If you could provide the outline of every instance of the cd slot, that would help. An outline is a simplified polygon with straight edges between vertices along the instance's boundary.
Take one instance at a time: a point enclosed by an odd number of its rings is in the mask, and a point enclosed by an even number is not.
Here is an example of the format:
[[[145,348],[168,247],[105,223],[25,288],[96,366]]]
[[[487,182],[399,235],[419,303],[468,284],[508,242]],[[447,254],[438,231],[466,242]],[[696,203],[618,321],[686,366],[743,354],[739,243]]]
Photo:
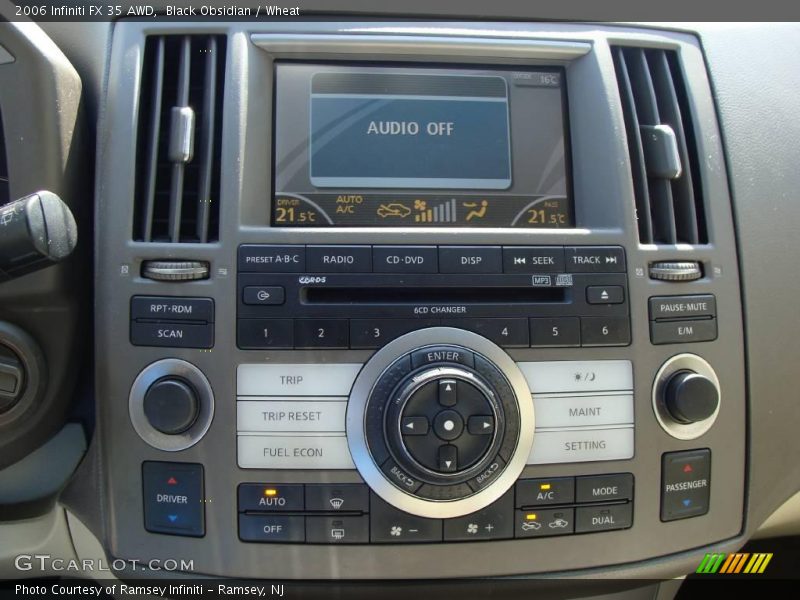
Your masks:
[[[303,304],[348,305],[359,305],[408,304],[413,305],[437,303],[480,304],[516,304],[565,303],[569,301],[567,288],[553,287],[497,287],[305,287],[300,291]]]

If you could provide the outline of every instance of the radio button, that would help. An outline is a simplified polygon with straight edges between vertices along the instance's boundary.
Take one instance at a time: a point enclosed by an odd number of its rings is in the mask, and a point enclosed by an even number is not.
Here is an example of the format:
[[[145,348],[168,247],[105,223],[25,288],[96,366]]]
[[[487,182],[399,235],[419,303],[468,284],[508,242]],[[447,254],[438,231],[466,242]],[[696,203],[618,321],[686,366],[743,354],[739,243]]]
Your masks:
[[[505,273],[525,273],[552,272],[559,273],[565,271],[565,256],[563,247],[543,247],[525,246],[515,247],[503,247],[503,268]]]
[[[274,469],[355,469],[350,455],[346,437],[342,435],[334,436],[266,435],[251,435],[245,434],[237,436],[238,453],[237,451],[238,467],[243,468]]]
[[[242,541],[283,543],[290,542],[305,542],[305,517],[301,516],[271,515],[253,515],[239,514],[239,536]]]
[[[484,336],[500,346],[510,348],[529,347],[528,319],[524,318],[485,318],[483,319],[461,319],[443,320],[442,325],[464,329]]]
[[[368,246],[306,246],[306,271],[313,273],[372,273],[372,248]]]
[[[252,511],[259,512],[288,511],[304,511],[304,495],[303,484],[269,484],[241,483],[238,488],[238,512],[245,512]]]
[[[237,346],[242,349],[291,349],[293,345],[293,334],[294,328],[293,321],[289,319],[238,319],[237,324]]]
[[[363,365],[355,363],[303,364],[256,364],[239,364],[237,371],[237,396],[276,396],[281,397],[312,396],[339,396],[344,397],[348,396],[357,375]]]
[[[241,400],[237,402],[237,432],[326,432],[341,433],[345,432],[346,399],[338,400],[308,400],[294,398],[287,400]]]
[[[448,273],[487,274],[502,273],[502,263],[501,248],[497,246],[444,246],[439,248],[439,273]]]
[[[530,319],[530,328],[531,346],[536,347],[575,347],[580,346],[580,322],[578,317],[556,317],[554,318],[534,318]]]
[[[242,300],[245,305],[282,305],[285,301],[285,291],[283,287],[277,286],[245,286],[243,292],[243,296]]]
[[[349,324],[347,320],[300,319],[295,321],[294,336],[294,347],[299,348],[306,348],[315,349],[319,348],[334,349],[347,349],[349,344]]]
[[[251,245],[239,245],[238,254],[238,272],[285,273],[301,273],[306,271],[306,250],[304,245]]]
[[[569,247],[565,248],[566,272],[599,273],[626,272],[624,248],[612,246],[602,247],[582,247]]]
[[[630,319],[626,316],[624,317],[581,317],[581,340],[583,346],[625,346],[631,344]]]
[[[373,270],[377,273],[438,273],[438,250],[436,246],[373,246]]]
[[[411,319],[352,319],[350,323],[350,347],[354,349],[368,349],[379,348],[394,339],[408,332],[438,324],[436,321]]]
[[[634,431],[633,427],[612,429],[592,429],[586,428],[566,431],[536,430],[532,451],[526,464],[548,464],[616,460],[631,459],[634,454]]]
[[[632,363],[626,360],[601,360],[599,361],[563,361],[523,362],[517,363],[523,374],[533,395],[554,393],[633,390]]]

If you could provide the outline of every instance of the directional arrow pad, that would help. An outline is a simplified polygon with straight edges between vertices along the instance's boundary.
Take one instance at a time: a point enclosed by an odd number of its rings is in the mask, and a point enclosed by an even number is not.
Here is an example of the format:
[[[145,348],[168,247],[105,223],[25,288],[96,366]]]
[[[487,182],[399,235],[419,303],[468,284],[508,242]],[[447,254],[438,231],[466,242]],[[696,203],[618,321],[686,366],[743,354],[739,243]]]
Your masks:
[[[445,407],[454,407],[457,403],[457,384],[455,380],[449,379],[444,379],[439,381],[438,392],[438,398],[439,404]]]
[[[475,435],[491,435],[494,431],[494,418],[491,416],[471,416],[468,421],[468,433]]]
[[[409,417],[403,417],[401,424],[401,430],[403,435],[426,435],[429,430],[429,424],[427,418],[423,416],[413,416]]]
[[[458,452],[456,446],[452,445],[442,445],[439,449],[439,471],[444,472],[454,472],[458,470],[457,457]]]

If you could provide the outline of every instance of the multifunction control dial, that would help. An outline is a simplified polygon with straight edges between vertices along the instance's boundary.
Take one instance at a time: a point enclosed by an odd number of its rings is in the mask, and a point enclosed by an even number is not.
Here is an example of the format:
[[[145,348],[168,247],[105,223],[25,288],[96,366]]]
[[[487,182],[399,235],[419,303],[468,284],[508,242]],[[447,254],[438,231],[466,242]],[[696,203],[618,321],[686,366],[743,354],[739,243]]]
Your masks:
[[[525,380],[510,357],[491,342],[475,334],[452,328],[432,328],[411,333],[388,344],[369,361],[357,380],[350,399],[347,416],[348,442],[359,471],[376,493],[398,508],[420,516],[451,517],[470,513],[487,505],[504,493],[520,474],[531,448],[534,427],[532,399]]]

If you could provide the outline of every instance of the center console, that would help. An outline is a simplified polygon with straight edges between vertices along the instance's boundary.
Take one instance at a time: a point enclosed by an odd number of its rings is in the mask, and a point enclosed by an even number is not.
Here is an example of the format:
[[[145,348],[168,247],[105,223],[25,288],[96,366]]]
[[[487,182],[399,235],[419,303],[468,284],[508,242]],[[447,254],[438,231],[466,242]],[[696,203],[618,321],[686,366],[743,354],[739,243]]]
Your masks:
[[[220,576],[334,579],[508,576],[612,568],[605,550],[614,546],[616,566],[690,552],[735,538],[742,528],[745,468],[745,410],[740,291],[727,186],[710,90],[697,41],[689,35],[612,27],[443,24],[405,27],[376,23],[188,24],[179,32],[125,20],[116,28],[100,143],[97,275],[97,382],[102,484],[109,506],[102,537],[110,555],[124,559],[191,557],[197,572]]]

